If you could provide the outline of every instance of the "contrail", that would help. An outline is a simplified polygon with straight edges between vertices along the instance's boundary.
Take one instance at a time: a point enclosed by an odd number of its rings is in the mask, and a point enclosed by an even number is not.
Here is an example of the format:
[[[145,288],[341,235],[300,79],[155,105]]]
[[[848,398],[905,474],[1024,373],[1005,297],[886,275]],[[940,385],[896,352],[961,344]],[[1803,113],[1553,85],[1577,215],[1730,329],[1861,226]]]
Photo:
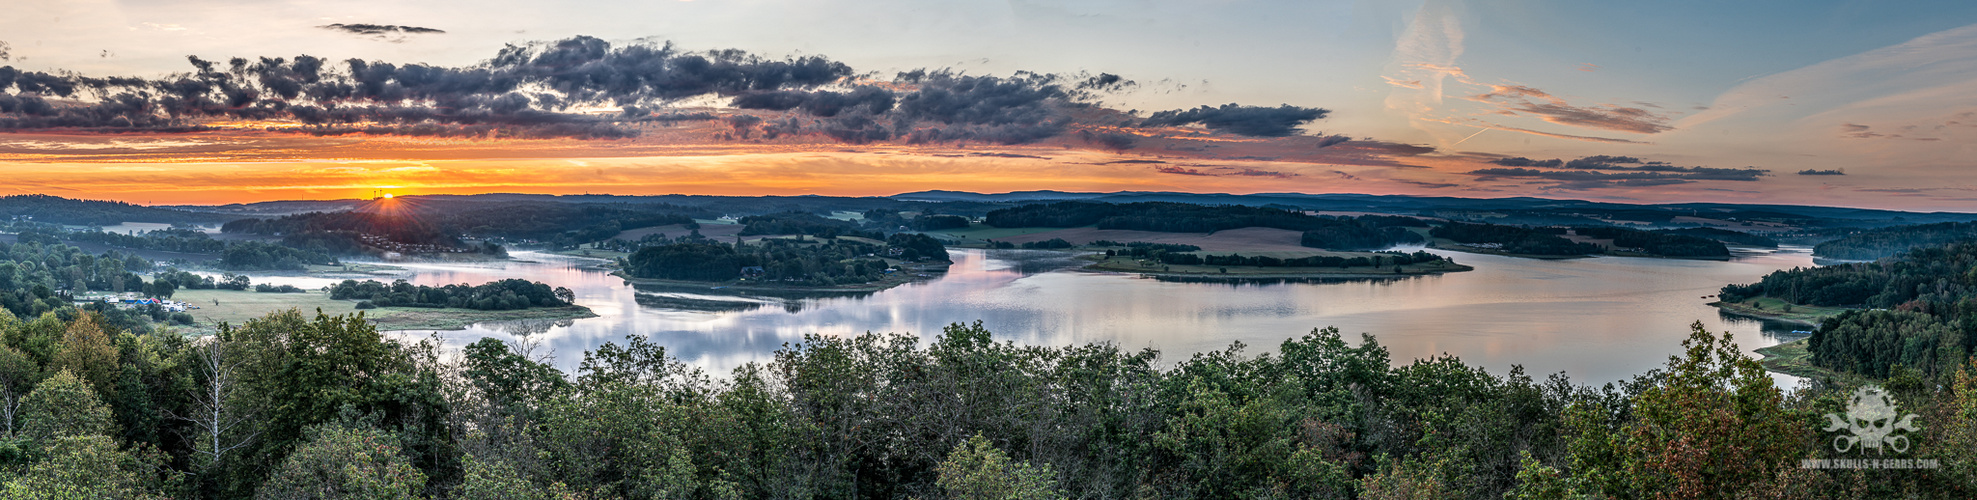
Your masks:
[[[1493,127],[1494,126],[1487,127],[1461,140],[1460,140],[1453,144],[1451,146],[1460,144],[1480,134],[1492,129]]]

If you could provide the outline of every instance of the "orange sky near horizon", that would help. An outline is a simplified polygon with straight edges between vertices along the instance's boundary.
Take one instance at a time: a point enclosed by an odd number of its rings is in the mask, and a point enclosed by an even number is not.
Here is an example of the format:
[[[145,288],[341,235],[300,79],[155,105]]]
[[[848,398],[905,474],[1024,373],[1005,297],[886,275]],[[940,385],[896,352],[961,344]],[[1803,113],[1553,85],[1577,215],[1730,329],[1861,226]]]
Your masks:
[[[0,195],[39,194],[155,205],[214,205],[284,200],[363,199],[386,193],[401,195],[509,193],[547,194],[884,196],[930,189],[991,193],[1034,190],[1094,192],[1159,191],[1207,193],[1356,193],[1494,198],[1520,196],[1632,203],[1714,202],[1795,204],[1967,212],[1968,201],[1938,193],[1879,190],[1835,184],[1839,181],[1874,181],[1868,174],[1838,178],[1797,176],[1776,171],[1753,182],[1704,180],[1667,185],[1575,187],[1552,181],[1475,175],[1495,155],[1438,152],[1430,148],[1364,140],[1319,147],[1310,136],[1269,139],[1234,138],[1173,129],[1122,152],[1100,151],[1064,138],[1023,146],[918,146],[886,144],[852,146],[800,138],[773,143],[707,141],[702,131],[691,127],[658,129],[632,140],[506,140],[357,136],[325,137],[251,130],[171,134],[0,134]]]

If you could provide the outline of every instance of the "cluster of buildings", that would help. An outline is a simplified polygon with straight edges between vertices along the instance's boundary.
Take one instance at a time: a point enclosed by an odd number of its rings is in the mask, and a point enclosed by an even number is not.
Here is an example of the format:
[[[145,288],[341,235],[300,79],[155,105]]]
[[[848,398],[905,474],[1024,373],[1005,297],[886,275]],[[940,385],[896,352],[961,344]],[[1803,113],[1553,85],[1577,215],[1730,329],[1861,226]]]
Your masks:
[[[132,309],[152,305],[157,305],[169,312],[184,312],[191,310],[199,309],[199,307],[188,303],[163,299],[141,297],[137,293],[127,292],[122,294],[85,296],[76,299],[73,305],[80,307],[99,302],[109,303],[120,309]]]

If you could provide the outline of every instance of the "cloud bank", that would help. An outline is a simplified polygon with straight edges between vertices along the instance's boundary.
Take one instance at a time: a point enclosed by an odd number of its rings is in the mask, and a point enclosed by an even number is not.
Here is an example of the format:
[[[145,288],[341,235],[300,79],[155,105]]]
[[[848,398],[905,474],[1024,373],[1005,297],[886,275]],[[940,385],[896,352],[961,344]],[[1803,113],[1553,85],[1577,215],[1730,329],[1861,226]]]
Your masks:
[[[667,111],[681,101],[717,98],[755,118],[729,117],[720,139],[753,140],[803,135],[856,144],[891,141],[913,144],[972,142],[1024,144],[1062,135],[1084,124],[1111,127],[1201,125],[1213,131],[1263,137],[1296,135],[1298,126],[1325,117],[1327,110],[1286,105],[1272,108],[1236,105],[1159,112],[1144,120],[1098,106],[1096,98],[1137,84],[1114,74],[1064,76],[1021,72],[1006,77],[969,75],[943,69],[901,72],[884,81],[822,56],[767,58],[736,50],[684,51],[669,45],[614,45],[598,38],[580,36],[555,42],[508,46],[483,63],[463,68],[352,59],[338,62],[310,56],[212,61],[188,56],[194,71],[157,78],[105,77],[23,71],[0,66],[0,130],[189,131],[212,129],[219,120],[316,135],[368,134],[461,137],[613,139],[637,136],[642,123],[720,119],[716,114]],[[438,29],[397,25],[333,24],[321,28],[359,35],[444,33]],[[1080,134],[1088,142],[1114,151],[1132,147],[1129,133]]]

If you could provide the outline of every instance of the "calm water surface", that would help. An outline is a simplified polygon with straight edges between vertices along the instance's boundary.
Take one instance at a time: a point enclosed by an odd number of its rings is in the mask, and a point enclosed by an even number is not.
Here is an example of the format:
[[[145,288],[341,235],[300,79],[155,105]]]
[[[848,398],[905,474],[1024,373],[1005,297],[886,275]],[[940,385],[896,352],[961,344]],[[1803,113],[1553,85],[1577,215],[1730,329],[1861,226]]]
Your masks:
[[[1697,320],[1713,330],[1730,330],[1747,350],[1789,340],[1792,327],[1722,316],[1702,298],[1727,283],[1750,282],[1774,270],[1813,265],[1807,248],[1746,253],[1729,262],[1607,257],[1569,260],[1536,260],[1439,251],[1476,271],[1387,281],[1251,284],[1168,282],[1131,275],[1080,272],[1062,252],[953,250],[955,264],[946,276],[861,296],[779,299],[722,295],[720,290],[639,290],[595,268],[596,260],[522,252],[511,262],[476,265],[411,264],[409,280],[419,284],[479,283],[500,278],[523,278],[569,288],[600,317],[565,322],[491,323],[439,334],[454,346],[489,336],[510,339],[525,335],[553,351],[560,366],[573,369],[585,351],[635,334],[666,346],[671,354],[719,374],[769,355],[806,334],[852,335],[868,331],[910,333],[929,337],[950,323],[981,321],[1001,338],[1027,344],[1055,346],[1108,341],[1130,349],[1150,347],[1162,350],[1168,362],[1242,342],[1258,353],[1319,327],[1337,326],[1356,343],[1360,332],[1373,333],[1397,363],[1447,353],[1500,374],[1517,364],[1536,376],[1562,371],[1580,383],[1614,382],[1663,365]],[[321,287],[330,280],[269,280]]]

